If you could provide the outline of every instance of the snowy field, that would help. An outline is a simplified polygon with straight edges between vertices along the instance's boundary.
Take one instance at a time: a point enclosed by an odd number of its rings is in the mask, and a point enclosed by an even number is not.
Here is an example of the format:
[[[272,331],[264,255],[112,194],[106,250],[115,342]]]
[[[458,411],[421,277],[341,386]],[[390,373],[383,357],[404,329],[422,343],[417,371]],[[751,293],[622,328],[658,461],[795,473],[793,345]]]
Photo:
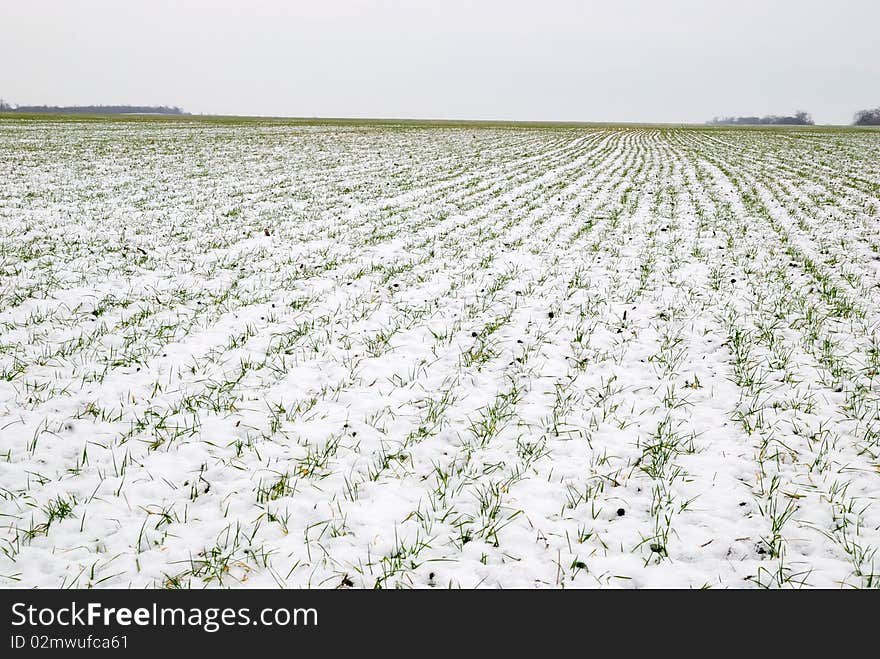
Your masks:
[[[321,125],[179,121],[18,121],[0,119],[0,587],[156,587],[880,587],[880,131]]]

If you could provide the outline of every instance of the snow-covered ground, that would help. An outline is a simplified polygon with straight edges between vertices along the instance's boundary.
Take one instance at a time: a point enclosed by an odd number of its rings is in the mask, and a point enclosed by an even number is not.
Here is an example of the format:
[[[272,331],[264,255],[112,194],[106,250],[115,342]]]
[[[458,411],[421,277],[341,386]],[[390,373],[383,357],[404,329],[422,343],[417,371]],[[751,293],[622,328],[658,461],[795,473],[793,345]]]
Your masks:
[[[3,120],[0,134],[0,587],[266,587],[878,587],[880,581],[880,226],[880,133],[814,130],[328,126],[186,122],[67,122]]]

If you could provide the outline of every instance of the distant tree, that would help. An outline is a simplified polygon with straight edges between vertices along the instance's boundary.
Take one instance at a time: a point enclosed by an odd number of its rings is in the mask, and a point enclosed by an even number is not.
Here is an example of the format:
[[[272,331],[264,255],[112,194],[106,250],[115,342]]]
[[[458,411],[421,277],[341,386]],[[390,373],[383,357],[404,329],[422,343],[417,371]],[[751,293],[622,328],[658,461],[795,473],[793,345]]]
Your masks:
[[[880,126],[880,108],[869,110],[863,110],[856,113],[853,124],[857,126]]]
[[[781,116],[773,115],[762,117],[753,116],[741,117],[717,117],[708,123],[718,125],[804,125],[802,126],[814,125],[814,121],[809,113],[802,111],[798,111],[792,116]]]
[[[85,106],[48,106],[44,105],[28,106],[14,106],[6,104],[3,100],[0,100],[0,112],[35,113],[68,114],[149,114],[172,115],[184,115],[188,114],[178,107],[158,106],[97,105]]]

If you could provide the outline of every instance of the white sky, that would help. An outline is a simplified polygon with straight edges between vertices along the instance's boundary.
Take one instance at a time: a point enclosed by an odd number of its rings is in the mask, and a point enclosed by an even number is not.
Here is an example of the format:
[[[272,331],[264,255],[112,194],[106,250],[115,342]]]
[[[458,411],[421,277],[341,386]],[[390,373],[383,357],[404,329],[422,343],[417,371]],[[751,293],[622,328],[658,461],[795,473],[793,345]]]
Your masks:
[[[787,114],[805,108],[820,123],[848,123],[857,109],[880,106],[880,2],[874,0],[457,0],[133,0],[0,0],[0,97],[17,104],[176,104],[191,112],[262,115],[612,121],[700,122],[722,114]]]

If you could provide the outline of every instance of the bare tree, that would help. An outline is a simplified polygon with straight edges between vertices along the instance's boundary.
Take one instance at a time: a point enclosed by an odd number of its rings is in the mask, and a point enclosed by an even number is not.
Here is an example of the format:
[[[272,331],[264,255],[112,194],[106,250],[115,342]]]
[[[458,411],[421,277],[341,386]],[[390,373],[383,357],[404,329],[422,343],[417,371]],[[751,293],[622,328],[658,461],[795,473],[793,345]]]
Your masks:
[[[188,115],[180,107],[156,106],[103,105],[79,106],[49,106],[45,105],[23,106],[17,106],[8,104],[0,98],[0,112],[37,113],[66,114],[96,114],[100,115],[119,114],[150,114],[173,115]]]
[[[738,117],[728,117],[716,118],[708,123],[722,125],[800,125],[807,126],[814,125],[814,121],[809,113],[804,111],[798,111],[792,116],[783,116],[773,115],[761,117],[754,116]]]
[[[880,126],[880,108],[876,108],[869,110],[862,110],[856,113],[853,124],[857,126]]]

